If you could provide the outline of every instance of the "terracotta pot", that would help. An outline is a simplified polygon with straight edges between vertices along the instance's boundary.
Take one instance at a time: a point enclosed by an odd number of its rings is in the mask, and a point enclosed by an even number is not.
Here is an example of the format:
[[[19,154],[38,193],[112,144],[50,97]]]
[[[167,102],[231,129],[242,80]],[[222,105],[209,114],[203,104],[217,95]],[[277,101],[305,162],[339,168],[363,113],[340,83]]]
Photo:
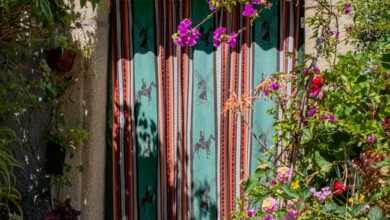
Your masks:
[[[76,57],[76,53],[74,51],[67,49],[59,48],[55,48],[57,49],[52,49],[48,51],[47,50],[47,55],[46,59],[48,64],[51,69],[56,71],[63,72],[68,72],[72,69],[75,57]]]
[[[64,148],[60,145],[51,140],[50,140],[47,147],[46,152],[46,160],[45,167],[46,171],[48,174],[57,175],[63,175],[64,164],[65,160],[65,155],[66,153]]]

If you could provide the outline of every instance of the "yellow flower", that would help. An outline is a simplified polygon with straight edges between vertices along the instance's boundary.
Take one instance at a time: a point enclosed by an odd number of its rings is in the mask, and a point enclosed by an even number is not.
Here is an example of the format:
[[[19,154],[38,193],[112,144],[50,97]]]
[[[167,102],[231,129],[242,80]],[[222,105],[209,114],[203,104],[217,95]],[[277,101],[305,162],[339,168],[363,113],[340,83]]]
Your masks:
[[[358,199],[359,203],[364,203],[365,199],[365,196],[363,194],[359,194]]]
[[[352,205],[354,204],[354,199],[355,198],[351,197],[348,199],[348,203]]]
[[[291,182],[291,189],[296,190],[300,188],[300,185],[298,180],[294,180],[296,181]]]

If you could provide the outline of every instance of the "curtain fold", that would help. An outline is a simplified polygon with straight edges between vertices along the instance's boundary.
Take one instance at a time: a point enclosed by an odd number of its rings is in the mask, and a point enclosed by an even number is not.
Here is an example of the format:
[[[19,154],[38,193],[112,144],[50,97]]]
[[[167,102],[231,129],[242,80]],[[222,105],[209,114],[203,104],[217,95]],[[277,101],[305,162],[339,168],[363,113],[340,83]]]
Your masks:
[[[273,118],[266,110],[274,105],[269,101],[259,101],[253,107],[253,111],[245,113],[241,116],[229,112],[223,113],[224,104],[232,95],[243,96],[251,95],[254,88],[268,75],[278,71],[289,72],[292,68],[292,57],[287,54],[295,52],[298,42],[299,5],[293,2],[275,1],[271,9],[263,12],[251,28],[248,20],[240,15],[240,8],[233,10],[231,14],[222,11],[199,27],[202,35],[197,45],[191,48],[174,46],[171,37],[181,19],[191,18],[195,25],[209,14],[207,1],[189,0],[113,0],[111,35],[111,105],[112,137],[110,145],[112,149],[112,203],[114,220],[143,219],[231,219],[230,215],[235,208],[235,200],[244,194],[240,184],[256,169],[256,158],[261,154],[262,149],[271,145],[274,134],[272,128]],[[226,44],[214,49],[212,42],[213,30],[220,25],[226,27],[230,32],[246,27],[240,36],[236,47],[230,49]]]

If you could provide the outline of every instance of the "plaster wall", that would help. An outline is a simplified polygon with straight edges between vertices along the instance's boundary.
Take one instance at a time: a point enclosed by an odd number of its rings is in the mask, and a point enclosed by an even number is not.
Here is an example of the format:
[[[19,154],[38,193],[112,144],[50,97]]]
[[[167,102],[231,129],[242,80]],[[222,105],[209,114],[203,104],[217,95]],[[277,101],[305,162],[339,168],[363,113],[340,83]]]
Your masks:
[[[72,186],[64,189],[61,194],[62,199],[70,197],[75,208],[80,209],[82,213],[80,219],[87,220],[100,220],[104,219],[104,213],[105,165],[106,133],[107,80],[108,74],[107,75],[109,44],[109,6],[110,0],[102,0],[98,9],[93,10],[91,5],[79,10],[82,15],[80,22],[82,28],[76,29],[73,33],[73,38],[80,43],[80,47],[92,49],[89,59],[79,58],[73,71],[78,77],[77,82],[70,88],[66,96],[65,115],[68,124],[82,123],[82,125],[88,132],[88,138],[87,142],[76,150],[73,158],[67,158],[68,162],[76,167],[80,167],[81,172],[76,168],[70,173],[72,181]]]

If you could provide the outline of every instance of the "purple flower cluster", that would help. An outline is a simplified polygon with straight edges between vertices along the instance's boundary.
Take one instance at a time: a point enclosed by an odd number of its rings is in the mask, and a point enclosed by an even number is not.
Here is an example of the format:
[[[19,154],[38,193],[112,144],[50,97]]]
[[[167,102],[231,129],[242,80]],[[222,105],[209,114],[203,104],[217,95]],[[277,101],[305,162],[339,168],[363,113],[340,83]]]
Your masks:
[[[197,42],[200,36],[200,33],[198,29],[196,28],[192,28],[192,22],[189,18],[182,20],[178,26],[178,32],[173,35],[173,39],[175,44],[181,46],[194,46]]]
[[[320,119],[324,121],[332,122],[332,123],[336,122],[337,119],[335,115],[331,114],[324,114],[326,115],[321,115]]]
[[[311,188],[310,191],[314,197],[318,199],[321,203],[323,202],[331,196],[332,194],[330,187],[323,187],[320,191],[316,191],[316,189],[315,188]]]
[[[256,15],[257,11],[253,6],[254,5],[247,3],[249,4],[245,4],[244,7],[242,14],[243,16],[247,17],[251,17],[255,15]]]
[[[218,47],[222,42],[228,42],[226,43],[230,46],[228,47],[233,47],[235,46],[237,42],[237,38],[238,34],[234,32],[227,34],[227,29],[224,27],[218,27],[213,33],[213,43],[214,47]]]

